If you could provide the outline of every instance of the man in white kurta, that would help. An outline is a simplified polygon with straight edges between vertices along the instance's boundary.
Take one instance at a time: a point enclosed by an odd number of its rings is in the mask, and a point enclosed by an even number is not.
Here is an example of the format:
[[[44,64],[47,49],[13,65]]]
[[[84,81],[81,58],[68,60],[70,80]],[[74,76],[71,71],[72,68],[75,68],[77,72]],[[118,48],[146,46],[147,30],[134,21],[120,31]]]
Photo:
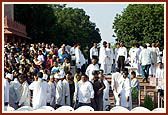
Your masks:
[[[120,47],[120,45],[118,43],[117,46],[115,49],[115,56],[114,57],[115,61],[115,65],[114,69],[117,67],[118,67],[117,60],[118,50]],[[114,71],[115,71],[116,70],[114,70]]]
[[[16,77],[13,82],[12,80],[10,83],[9,90],[9,105],[15,109],[19,108],[18,107],[17,104],[19,100],[20,96],[20,91],[21,93],[20,89],[21,85],[17,79]]]
[[[30,93],[29,86],[26,80],[26,76],[20,75],[19,78],[19,80],[21,84],[21,93],[19,102],[18,106],[30,106]]]
[[[65,78],[63,81],[64,88],[64,92],[65,104],[66,106],[70,106],[70,91],[69,84],[66,80]]]
[[[58,108],[63,105],[65,104],[64,94],[62,93],[64,93],[62,80],[61,79],[61,74],[57,73],[59,74],[55,74],[54,77],[57,85],[56,86],[56,95],[55,100],[56,108]]]
[[[103,45],[100,49],[100,51],[99,55],[100,53],[99,58],[99,64],[101,64],[100,70],[101,69],[102,69],[106,75],[107,71],[107,59],[106,46],[107,42],[105,41],[104,40]]]
[[[136,57],[137,59],[136,55],[137,47],[136,49],[136,44],[132,45],[134,46],[129,50],[130,62],[131,60],[130,64],[132,68],[133,67],[137,68],[137,62],[136,59],[137,61]]]
[[[50,89],[50,94],[51,92],[50,96],[52,97],[48,98],[49,99],[48,102],[49,102],[51,107],[55,108],[55,101],[56,87],[56,82],[54,80],[54,76],[52,75],[50,75],[50,81],[48,82]]]
[[[43,74],[44,73],[40,72],[36,75],[38,76],[38,81],[34,81],[31,85],[30,83],[29,89],[32,90],[33,90],[33,97],[32,101],[33,109],[37,109],[43,106],[46,106],[47,104],[47,93],[51,92],[48,90],[50,89],[48,84],[42,80]]]
[[[91,106],[91,102],[93,102],[94,96],[94,92],[92,84],[88,81],[87,82],[87,78],[86,75],[82,75],[81,77],[81,81],[78,82],[77,89],[78,90],[74,91],[78,93],[74,93],[77,95],[75,96],[78,101],[78,107],[83,106],[87,105],[85,106]]]
[[[161,94],[162,97],[164,93],[164,70],[162,62],[160,62],[159,61],[158,66],[156,70],[156,77],[158,81],[162,81],[159,83],[158,82],[157,90],[158,88],[158,92],[162,93]]]
[[[91,59],[95,58],[97,62],[98,60],[98,52],[97,43],[94,43],[93,47],[90,49],[90,59],[93,60]]]
[[[96,64],[96,59],[92,58],[92,64],[89,65],[86,70],[85,74],[89,77],[89,81],[93,81],[92,80],[94,76],[93,77],[92,72],[95,70],[99,70],[99,66],[100,65]]]
[[[111,73],[112,69],[112,67],[114,56],[113,49],[111,48],[111,44],[109,43],[108,42],[106,50],[107,58],[107,74]]]
[[[157,61],[157,59],[159,55],[159,53],[156,47],[155,48],[155,43],[152,43],[152,46],[150,50],[152,55],[153,61],[154,61],[153,64],[150,69],[149,73],[150,75],[155,77],[156,75]]]
[[[4,83],[4,104],[6,107],[9,103],[9,86],[10,88],[9,84],[11,81],[12,79],[13,81],[13,74],[9,74],[9,73],[5,76]]]
[[[116,68],[116,72],[112,74],[111,82],[111,86],[114,96],[114,100],[115,98],[114,103],[116,106],[120,105],[120,98],[118,97],[119,93],[119,87],[120,89],[119,85],[120,86],[119,82],[122,76],[122,74],[118,72],[120,71],[118,70],[120,69]]]
[[[131,82],[129,78],[128,77],[128,72],[127,71],[123,71],[123,74],[119,82],[120,84],[119,88],[120,87],[119,93],[120,101],[120,106],[124,107],[130,110],[132,109],[132,105],[131,90]]]
[[[136,51],[136,56],[137,70],[137,75],[141,75],[142,72],[141,67],[139,61],[139,56],[142,50],[141,49],[138,43],[137,45],[136,48],[137,46]]]
[[[86,63],[86,61],[83,54],[82,53],[80,49],[80,46],[79,43],[75,49],[75,53],[76,63],[77,68],[80,68],[81,70],[82,66]]]

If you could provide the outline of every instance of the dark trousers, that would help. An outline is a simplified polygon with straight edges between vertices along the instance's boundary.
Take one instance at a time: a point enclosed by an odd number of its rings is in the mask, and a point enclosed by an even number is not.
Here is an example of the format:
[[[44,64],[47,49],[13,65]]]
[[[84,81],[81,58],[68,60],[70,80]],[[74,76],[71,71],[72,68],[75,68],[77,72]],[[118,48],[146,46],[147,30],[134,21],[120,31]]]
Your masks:
[[[125,57],[123,56],[119,56],[118,61],[118,65],[119,71],[123,71],[124,69],[125,63],[124,65]]]
[[[103,96],[99,96],[95,98],[94,97],[94,102],[92,103],[92,107],[93,107],[95,111],[103,111]]]
[[[147,79],[149,75],[149,69],[151,65],[143,65],[141,66],[142,70],[142,77]]]

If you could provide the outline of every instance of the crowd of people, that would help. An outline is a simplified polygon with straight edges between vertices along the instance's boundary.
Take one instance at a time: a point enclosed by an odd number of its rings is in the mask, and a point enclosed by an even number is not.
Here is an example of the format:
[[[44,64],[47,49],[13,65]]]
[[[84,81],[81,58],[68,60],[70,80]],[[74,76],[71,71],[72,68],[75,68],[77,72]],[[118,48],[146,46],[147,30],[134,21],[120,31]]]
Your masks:
[[[126,47],[124,46],[124,42],[117,44],[117,48],[113,51],[111,44],[104,41],[102,47],[99,49],[96,42],[90,50],[89,56],[91,64],[86,60],[80,48],[80,44],[75,44],[72,47],[64,44],[59,49],[53,42],[52,44],[38,43],[37,44],[21,43],[20,44],[11,42],[5,44],[4,49],[4,104],[5,106],[9,105],[15,109],[17,109],[23,106],[32,106],[34,110],[44,106],[50,106],[56,109],[60,107],[65,105],[70,106],[76,109],[80,107],[85,105],[93,107],[95,111],[103,111],[110,110],[109,91],[111,86],[114,96],[115,100],[115,106],[119,105],[127,108],[132,110],[132,100],[131,93],[132,87],[139,91],[139,80],[135,77],[141,74],[143,78],[143,82],[148,82],[148,76],[164,79],[164,53],[160,53],[159,44],[152,43],[152,47],[149,47],[149,44],[145,44],[143,47],[138,45],[139,44],[134,44],[132,48],[128,52]],[[127,68],[127,66],[133,67],[137,68],[137,71],[132,71],[130,74]],[[163,96],[164,89],[163,85],[159,85],[161,86],[156,86]],[[111,83],[110,85],[106,78],[106,75],[111,75]]]

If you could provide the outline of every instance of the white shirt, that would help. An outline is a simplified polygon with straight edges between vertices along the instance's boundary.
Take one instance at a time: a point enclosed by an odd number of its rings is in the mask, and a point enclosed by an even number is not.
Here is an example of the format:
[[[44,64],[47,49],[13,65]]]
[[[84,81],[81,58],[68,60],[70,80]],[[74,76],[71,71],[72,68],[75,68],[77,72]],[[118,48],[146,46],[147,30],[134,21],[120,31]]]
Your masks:
[[[158,68],[156,70],[156,78],[162,78],[163,80],[162,82],[164,82],[164,70],[162,67],[162,69]],[[159,85],[161,86],[157,86],[157,89],[163,89],[164,91],[164,85]]]
[[[54,104],[55,106],[55,102],[56,90],[56,83],[55,82],[53,83],[49,81],[48,83],[50,88],[50,94],[51,92],[50,96],[52,97],[48,98],[47,102],[51,104],[49,105],[53,105]]]
[[[47,82],[34,81],[34,82],[29,85],[29,89],[32,90],[33,90],[33,97],[32,101],[33,105],[33,109],[37,109],[43,106],[46,106],[47,100],[47,93],[51,92],[48,90],[50,89],[48,84],[47,83]]]
[[[75,55],[75,48],[73,47],[71,47],[70,52],[71,57],[73,55]]]
[[[4,79],[4,102],[9,102],[9,84],[8,80]]]
[[[62,80],[60,80],[57,82],[56,89],[56,96],[55,103],[60,105],[64,105],[65,104],[65,100],[63,100],[63,85]]]
[[[129,52],[131,63],[135,63],[136,61],[136,54],[137,48],[131,48]]]
[[[66,105],[70,106],[70,93],[69,82],[68,84],[67,80],[64,79],[63,81],[64,89],[64,95],[63,93],[65,101],[65,105]]]
[[[90,64],[87,68],[85,74],[90,77],[89,78],[90,82],[92,78],[93,79],[94,75],[93,77],[92,72],[95,70],[99,70],[99,65],[98,64],[92,65],[94,64]]]
[[[132,88],[136,88],[138,91],[140,89],[139,84],[139,80],[137,78],[133,78],[131,81],[131,86]]]
[[[20,86],[22,85],[17,81],[16,82],[16,78],[15,80],[10,82],[9,89],[9,103],[10,105],[14,104],[18,102],[21,94],[21,90],[20,92],[21,88]]]
[[[115,64],[117,61],[118,49],[120,48],[115,48]]]
[[[19,106],[22,105],[26,106],[30,106],[30,92],[28,83],[25,81],[22,85],[22,89],[21,93],[22,91],[21,97],[19,101]]]
[[[111,86],[112,90],[115,90],[115,92],[118,92],[119,87],[120,83],[119,85],[119,80],[120,80],[122,76],[121,73],[117,72],[116,72],[112,74],[111,82]]]
[[[99,53],[100,51],[99,55],[100,53],[99,58],[99,64],[106,64],[107,55],[106,48],[102,46],[102,48],[101,46]]]
[[[98,56],[98,49],[94,47],[93,46],[90,50],[90,59],[92,59],[92,56]]]
[[[113,50],[112,48],[106,48],[106,53],[108,57],[109,55],[110,59],[110,64],[113,64],[114,55]]]
[[[117,61],[119,57],[120,56],[124,56],[125,58],[125,62],[127,59],[127,49],[124,47],[120,47],[118,50]]]
[[[38,61],[44,62],[44,56],[42,55],[38,55],[38,59],[37,57]]]
[[[151,51],[148,49],[143,49],[140,54],[139,61],[140,64],[143,65],[147,65],[153,63],[153,60]]]
[[[93,98],[94,98],[94,92],[92,84],[88,81],[87,80],[84,84],[82,81],[79,81],[78,84],[78,89],[77,87],[78,92],[77,97],[78,97],[78,101],[82,103],[91,103],[90,99]]]
[[[79,48],[75,48],[75,54],[76,60],[76,64],[78,64],[81,66],[86,63],[86,61],[84,57],[84,56]],[[80,61],[80,64],[79,63]]]

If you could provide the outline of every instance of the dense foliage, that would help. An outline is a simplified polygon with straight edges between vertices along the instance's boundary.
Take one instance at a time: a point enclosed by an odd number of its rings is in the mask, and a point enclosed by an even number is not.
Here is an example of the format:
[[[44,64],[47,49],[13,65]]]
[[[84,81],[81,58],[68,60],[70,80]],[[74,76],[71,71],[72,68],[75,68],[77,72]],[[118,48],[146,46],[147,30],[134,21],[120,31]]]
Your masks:
[[[98,28],[96,28],[96,24],[90,21],[90,17],[87,15],[83,9],[73,8],[66,7],[66,5],[60,5],[34,4],[15,4],[14,7],[14,12],[15,20],[16,20],[26,25],[28,36],[32,38],[32,42],[42,42],[49,43],[53,42],[57,44],[58,47],[64,43],[70,45],[74,43],[79,43],[83,46],[87,47],[91,47],[93,42],[95,42],[99,43],[101,40],[100,34]]]
[[[139,44],[149,43],[151,44],[152,42],[157,43],[155,42],[160,42],[161,46],[161,49],[163,49],[164,43],[164,5],[162,4],[130,4],[122,13],[121,15],[117,14],[115,18],[113,27],[114,31],[116,34],[116,40],[119,41],[124,41],[126,46],[131,47],[132,44],[135,43],[141,43]]]

